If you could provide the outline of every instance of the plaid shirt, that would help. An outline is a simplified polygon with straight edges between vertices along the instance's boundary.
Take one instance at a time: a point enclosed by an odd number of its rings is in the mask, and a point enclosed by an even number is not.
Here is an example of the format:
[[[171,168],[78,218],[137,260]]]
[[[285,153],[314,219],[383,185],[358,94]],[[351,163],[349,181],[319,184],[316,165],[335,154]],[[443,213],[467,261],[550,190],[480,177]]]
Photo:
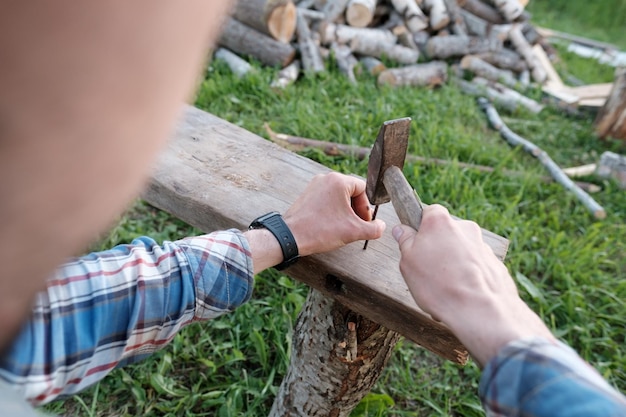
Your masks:
[[[154,240],[144,237],[135,240],[129,245],[121,245],[107,251],[92,254],[70,261],[57,270],[47,283],[47,291],[38,294],[31,319],[26,323],[6,356],[0,359],[0,378],[17,389],[33,405],[44,404],[61,395],[74,394],[101,379],[115,367],[134,362],[161,348],[171,340],[182,327],[195,321],[208,320],[235,309],[250,298],[253,287],[253,266],[248,244],[241,231],[229,230],[158,245]]]
[[[497,356],[489,362],[482,375],[479,388],[480,395],[488,416],[514,416],[537,417],[541,416],[596,417],[611,417],[626,416],[626,398],[610,386],[597,371],[579,357],[577,353],[563,343],[553,343],[541,338],[514,341],[501,349]]]

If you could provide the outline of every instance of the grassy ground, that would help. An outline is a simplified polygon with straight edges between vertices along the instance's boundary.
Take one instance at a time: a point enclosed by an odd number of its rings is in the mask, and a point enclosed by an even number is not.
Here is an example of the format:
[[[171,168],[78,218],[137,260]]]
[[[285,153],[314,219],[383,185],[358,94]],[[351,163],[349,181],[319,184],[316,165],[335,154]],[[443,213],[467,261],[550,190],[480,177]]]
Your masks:
[[[267,121],[275,131],[363,146],[371,146],[382,121],[409,115],[413,119],[409,152],[424,156],[498,167],[491,175],[452,166],[407,165],[404,171],[425,202],[444,204],[457,216],[474,220],[484,227],[510,239],[511,245],[506,262],[523,296],[560,338],[573,346],[619,389],[626,393],[625,315],[626,285],[626,194],[610,181],[588,178],[604,188],[594,196],[607,210],[608,218],[596,222],[574,197],[558,185],[540,180],[544,172],[538,162],[520,150],[511,149],[487,124],[474,99],[447,85],[438,90],[377,88],[373,78],[363,75],[354,87],[335,72],[312,79],[306,79],[278,94],[268,87],[275,71],[261,68],[257,74],[239,81],[220,64],[210,67],[196,97],[198,106],[263,136],[262,124]],[[287,365],[293,325],[308,288],[271,269],[258,276],[254,298],[234,313],[205,324],[191,326],[179,334],[169,346],[142,363],[113,371],[109,377],[79,396],[45,407],[54,412],[85,416],[262,416],[267,414]],[[400,344],[381,379],[354,415],[367,416],[483,416],[477,393],[479,371],[473,363],[462,368],[442,360],[406,341]],[[595,162],[605,149],[626,153],[623,142],[601,142],[594,137],[590,117],[571,118],[548,108],[539,115],[501,112],[510,128],[544,148],[561,167]],[[106,248],[145,233],[159,239],[177,239],[197,231],[139,201],[100,246]],[[367,163],[345,158],[328,157],[312,150],[305,155],[339,171],[365,175]],[[569,71],[588,82],[609,81],[613,71],[597,69],[596,63],[570,61]],[[513,177],[503,174],[504,169],[520,171],[525,174]]]

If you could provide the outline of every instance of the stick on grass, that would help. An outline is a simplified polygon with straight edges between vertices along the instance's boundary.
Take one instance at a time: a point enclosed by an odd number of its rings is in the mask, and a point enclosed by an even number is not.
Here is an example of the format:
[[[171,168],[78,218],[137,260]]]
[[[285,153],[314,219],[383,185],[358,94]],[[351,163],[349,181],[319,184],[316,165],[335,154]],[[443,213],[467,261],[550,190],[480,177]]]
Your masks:
[[[575,194],[581,203],[598,219],[603,219],[607,216],[604,208],[598,204],[595,200],[573,182],[563,171],[550,157],[547,153],[533,143],[510,130],[502,120],[496,110],[487,98],[482,97],[478,99],[479,107],[486,113],[489,122],[493,129],[499,132],[504,139],[512,146],[520,146],[526,151],[538,159],[544,166],[555,180],[557,182]]]

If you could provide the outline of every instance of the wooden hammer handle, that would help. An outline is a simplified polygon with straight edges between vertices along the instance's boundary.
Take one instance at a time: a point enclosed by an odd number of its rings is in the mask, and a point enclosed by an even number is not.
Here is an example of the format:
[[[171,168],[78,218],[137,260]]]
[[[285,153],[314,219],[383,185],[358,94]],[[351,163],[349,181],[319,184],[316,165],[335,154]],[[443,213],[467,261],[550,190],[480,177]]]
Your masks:
[[[400,168],[396,166],[391,166],[384,171],[383,179],[383,183],[390,197],[394,208],[402,224],[410,226],[416,230],[419,230],[422,218],[422,205],[420,200],[415,191],[408,182]]]

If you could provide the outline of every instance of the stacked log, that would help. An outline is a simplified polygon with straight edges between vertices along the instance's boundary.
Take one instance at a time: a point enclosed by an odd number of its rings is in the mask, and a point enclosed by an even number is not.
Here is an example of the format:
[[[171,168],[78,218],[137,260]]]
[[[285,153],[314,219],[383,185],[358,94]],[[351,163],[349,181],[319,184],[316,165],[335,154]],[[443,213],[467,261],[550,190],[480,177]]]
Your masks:
[[[514,104],[531,82],[540,85],[557,105],[570,111],[577,109],[578,103],[567,89],[552,66],[549,57],[554,51],[544,49],[549,45],[539,30],[533,27],[524,8],[526,1],[514,0],[251,0],[238,2],[231,18],[226,22],[219,45],[238,55],[252,57],[263,64],[284,69],[298,56],[300,73],[315,74],[334,66],[353,83],[357,82],[356,74],[369,73],[377,77],[378,84],[392,86],[423,86],[436,87],[451,78],[447,76],[451,65],[463,81],[464,92],[489,91],[492,97],[500,97],[505,87],[522,93],[506,95],[507,108],[529,107],[526,101]],[[532,104],[533,111],[543,108]],[[276,86],[290,84],[277,81]],[[485,79],[493,84],[485,86]],[[330,59],[330,66],[323,61]]]

